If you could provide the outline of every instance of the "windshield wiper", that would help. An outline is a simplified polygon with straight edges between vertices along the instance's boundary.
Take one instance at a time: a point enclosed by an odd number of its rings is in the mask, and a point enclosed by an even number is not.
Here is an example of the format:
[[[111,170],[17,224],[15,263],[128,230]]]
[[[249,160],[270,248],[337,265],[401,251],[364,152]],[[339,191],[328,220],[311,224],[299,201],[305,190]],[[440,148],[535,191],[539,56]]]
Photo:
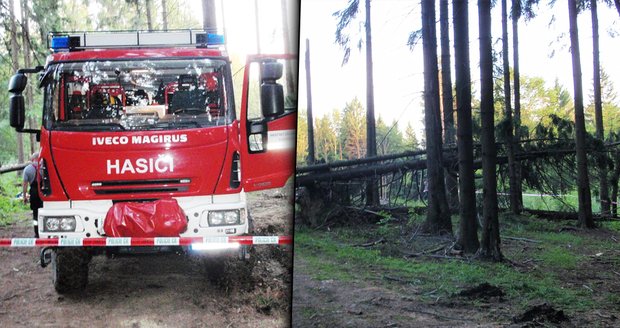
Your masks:
[[[180,121],[174,120],[176,121],[158,122],[156,123],[155,127],[161,129],[175,128],[184,127],[196,127],[198,128],[203,126],[199,123],[195,121],[191,121],[187,120]]]
[[[115,122],[99,122],[95,123],[83,122],[63,122],[63,124],[65,128],[69,125],[73,127],[77,128],[81,130],[97,130],[100,128],[108,127],[109,128],[114,128],[114,130],[126,130],[126,129],[122,124]]]

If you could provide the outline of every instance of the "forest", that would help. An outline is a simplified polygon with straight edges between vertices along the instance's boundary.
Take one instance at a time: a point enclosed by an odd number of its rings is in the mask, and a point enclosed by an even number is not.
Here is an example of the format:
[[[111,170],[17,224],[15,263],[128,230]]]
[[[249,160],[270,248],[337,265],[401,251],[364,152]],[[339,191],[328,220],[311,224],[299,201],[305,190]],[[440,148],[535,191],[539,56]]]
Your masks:
[[[618,87],[599,61],[600,48],[615,52],[615,43],[599,44],[599,35],[617,27],[599,27],[598,14],[603,11],[620,17],[620,3],[609,1],[483,1],[421,1],[418,19],[422,25],[401,42],[413,49],[421,46],[424,87],[422,133],[418,135],[410,123],[400,127],[398,120],[386,123],[375,103],[373,72],[372,30],[378,18],[370,14],[381,5],[375,1],[351,0],[333,14],[333,42],[340,47],[344,67],[353,53],[365,57],[366,101],[349,99],[345,107],[313,118],[313,85],[323,82],[311,80],[316,67],[309,59],[310,48],[306,51],[307,111],[298,117],[296,237],[296,275],[308,277],[308,286],[293,286],[298,290],[318,288],[331,276],[337,283],[325,289],[347,295],[334,301],[338,306],[320,308],[326,312],[312,310],[310,305],[327,301],[318,297],[310,301],[293,298],[294,317],[318,320],[327,324],[371,322],[402,324],[396,312],[408,312],[403,317],[438,325],[513,324],[520,326],[616,326],[618,303],[618,246],[619,110]],[[543,77],[520,74],[520,50],[520,40],[533,36],[519,34],[519,29],[537,19],[537,14],[547,10],[568,12],[568,20],[562,31],[569,43],[561,56],[571,56],[572,81],[545,81]],[[587,65],[593,68],[593,80],[585,79],[581,70]],[[592,49],[579,48],[585,37],[592,40]],[[592,62],[581,61],[580,53],[592,52]],[[590,24],[577,24],[578,18],[588,15]],[[350,26],[362,26],[358,35],[352,35]],[[469,57],[473,47],[478,48],[480,58]],[[476,21],[470,20],[469,10],[477,10]],[[469,39],[472,28],[477,31],[478,39]],[[336,312],[344,311],[352,315],[339,318]],[[373,285],[380,290],[367,291]]]

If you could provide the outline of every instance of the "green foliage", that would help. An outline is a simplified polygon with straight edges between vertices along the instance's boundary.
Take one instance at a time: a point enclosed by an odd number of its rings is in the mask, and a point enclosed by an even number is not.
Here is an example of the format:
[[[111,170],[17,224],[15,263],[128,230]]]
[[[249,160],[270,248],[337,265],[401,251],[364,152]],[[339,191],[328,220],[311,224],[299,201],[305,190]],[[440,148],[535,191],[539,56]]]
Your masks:
[[[309,150],[308,147],[308,129],[307,114],[305,110],[300,110],[298,113],[297,129],[296,150],[296,162],[298,166],[305,164],[306,162]]]
[[[421,145],[417,138],[416,134],[410,122],[409,121],[406,127],[403,139],[403,144],[407,151],[408,150],[417,150],[421,148]]]
[[[398,128],[398,121],[394,120],[388,127],[385,123],[381,117],[378,117],[376,124],[377,146],[379,156],[380,155],[395,153],[399,153],[408,150],[405,144],[402,134]]]
[[[365,111],[359,99],[354,98],[351,102],[347,103],[343,111],[342,125],[341,125],[339,138],[343,145],[343,153],[346,159],[363,158],[366,154],[366,118]]]
[[[27,208],[20,199],[16,199],[15,197],[21,190],[17,185],[21,183],[21,179],[17,175],[9,173],[10,174],[0,175],[0,226],[2,226],[13,222],[14,217],[14,213],[23,211]]]
[[[328,233],[320,233],[300,230],[295,236],[296,256],[309,261],[315,279],[355,280],[376,278],[377,271],[384,271],[403,280],[408,281],[419,289],[423,299],[431,301],[438,296],[448,297],[463,288],[486,282],[498,286],[506,291],[508,296],[524,307],[533,299],[541,299],[571,310],[586,310],[595,304],[581,288],[576,290],[563,285],[556,276],[542,276],[535,272],[523,273],[508,265],[483,262],[451,261],[442,262],[418,261],[382,256],[379,250],[354,247],[343,245],[338,232]],[[550,258],[566,266],[564,254],[551,252]],[[578,263],[576,258],[572,264]]]

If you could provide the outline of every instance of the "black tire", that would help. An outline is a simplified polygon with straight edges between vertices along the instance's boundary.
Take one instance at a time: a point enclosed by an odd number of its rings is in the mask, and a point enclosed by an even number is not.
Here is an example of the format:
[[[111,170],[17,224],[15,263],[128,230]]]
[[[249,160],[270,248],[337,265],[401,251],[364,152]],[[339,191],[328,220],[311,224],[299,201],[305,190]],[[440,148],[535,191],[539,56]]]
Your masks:
[[[208,256],[203,259],[203,264],[205,271],[207,279],[213,284],[218,285],[225,284],[226,271],[225,267],[226,267],[227,258],[223,256],[213,255],[215,256]]]
[[[90,255],[82,248],[57,248],[52,253],[52,280],[55,290],[60,294],[70,293],[83,290],[86,286],[88,282],[88,266],[90,259]]]

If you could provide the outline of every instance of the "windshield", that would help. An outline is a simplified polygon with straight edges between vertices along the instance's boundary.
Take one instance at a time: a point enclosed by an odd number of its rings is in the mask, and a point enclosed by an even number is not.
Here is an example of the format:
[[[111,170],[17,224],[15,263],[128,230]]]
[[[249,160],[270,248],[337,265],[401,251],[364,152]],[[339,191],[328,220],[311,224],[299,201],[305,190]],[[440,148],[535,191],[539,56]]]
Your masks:
[[[42,83],[45,87],[45,121],[47,128],[63,130],[110,131],[127,130],[158,130],[196,128],[228,124],[235,117],[231,83],[227,62],[219,59],[170,59],[150,60],[113,61],[96,61],[52,64],[42,78]]]

